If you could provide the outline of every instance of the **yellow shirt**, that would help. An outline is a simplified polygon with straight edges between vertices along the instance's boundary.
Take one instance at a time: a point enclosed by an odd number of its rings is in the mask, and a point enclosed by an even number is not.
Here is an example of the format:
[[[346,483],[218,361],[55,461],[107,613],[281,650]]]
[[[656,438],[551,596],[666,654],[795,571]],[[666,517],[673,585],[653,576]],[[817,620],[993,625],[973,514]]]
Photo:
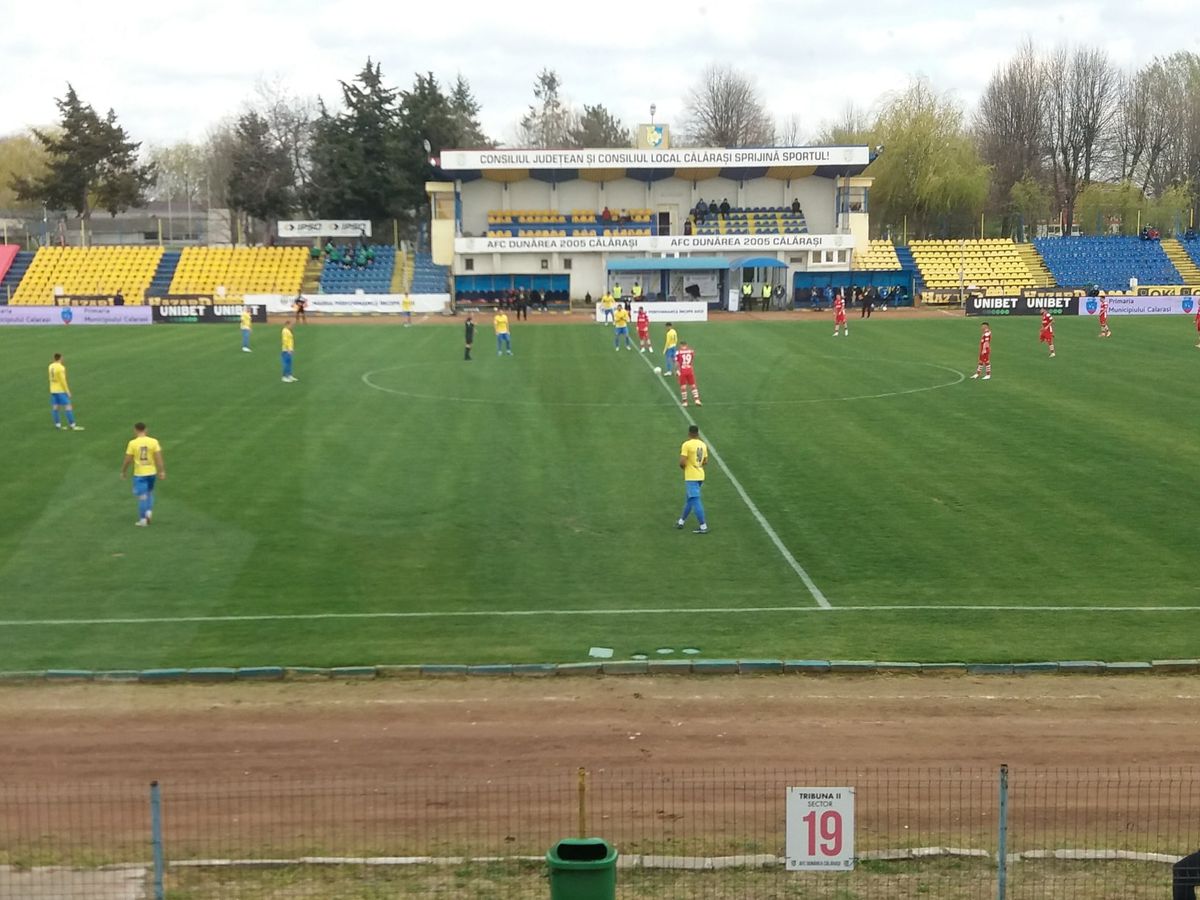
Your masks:
[[[604,294],[601,300],[602,306],[607,310],[611,310],[614,305],[614,298],[608,294]]]
[[[503,313],[496,313],[493,320],[494,330],[496,334],[507,334],[509,331],[509,321],[507,315]]]
[[[617,327],[627,327],[629,320],[629,314],[623,306],[617,308],[614,315],[614,322]]]
[[[50,391],[52,393],[69,393],[66,369],[64,364],[60,362],[52,362],[48,368]]]
[[[665,338],[665,347],[668,349],[676,346],[678,342],[678,338],[676,330],[673,327],[667,330]]]
[[[708,449],[705,443],[697,437],[686,441],[681,445],[680,456],[686,458],[686,466],[684,470],[684,481],[704,481],[705,477],[704,465],[708,457]]]
[[[612,293],[613,297],[618,300],[622,297],[622,289],[619,284],[615,284],[613,288]]]
[[[252,329],[252,312],[248,309],[244,309],[241,314],[240,329],[248,331]]]
[[[642,289],[640,284],[633,284],[631,291],[632,296],[636,299],[642,297]]]
[[[403,311],[407,312],[411,312],[413,305],[412,299],[409,295],[405,295],[402,301],[402,307]]]
[[[133,475],[138,476],[157,475],[157,466],[154,454],[161,453],[160,443],[154,438],[147,436],[140,436],[129,441],[126,448],[126,455],[133,457]]]
[[[294,349],[294,337],[291,329],[285,326],[282,331],[282,350],[286,352],[292,352]]]

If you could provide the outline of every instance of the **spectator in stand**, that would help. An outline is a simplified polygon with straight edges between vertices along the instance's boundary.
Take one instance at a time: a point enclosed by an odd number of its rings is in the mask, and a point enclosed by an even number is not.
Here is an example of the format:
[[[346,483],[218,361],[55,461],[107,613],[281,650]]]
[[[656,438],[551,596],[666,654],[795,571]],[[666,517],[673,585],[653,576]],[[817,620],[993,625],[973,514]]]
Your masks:
[[[719,207],[719,213],[722,218],[727,218],[731,208],[726,197],[722,201]]]
[[[712,216],[715,218],[719,215],[719,205],[714,201],[709,202],[707,213]]]
[[[695,217],[698,224],[702,224],[704,221],[708,211],[708,207],[702,199],[698,199],[694,212]]]
[[[690,217],[684,222],[683,232],[684,236],[691,236],[693,233],[693,229],[692,218]]]
[[[373,264],[375,257],[375,252],[373,246],[367,246],[365,249],[365,253],[368,265]]]
[[[611,222],[613,217],[610,209],[606,205],[603,209],[601,213],[601,220],[604,222]]]
[[[801,206],[798,198],[794,198],[791,205],[791,209],[794,214],[799,214],[801,211]]]
[[[367,255],[365,249],[360,245],[355,255],[355,267],[361,269],[366,267],[367,263]]]
[[[327,256],[333,257],[337,249],[331,238],[325,246],[324,251]]]
[[[318,244],[314,244],[310,249],[310,258],[314,260],[320,259],[322,256],[322,250]]]
[[[121,288],[118,288],[113,297],[113,306],[124,306],[125,302],[125,299]]]

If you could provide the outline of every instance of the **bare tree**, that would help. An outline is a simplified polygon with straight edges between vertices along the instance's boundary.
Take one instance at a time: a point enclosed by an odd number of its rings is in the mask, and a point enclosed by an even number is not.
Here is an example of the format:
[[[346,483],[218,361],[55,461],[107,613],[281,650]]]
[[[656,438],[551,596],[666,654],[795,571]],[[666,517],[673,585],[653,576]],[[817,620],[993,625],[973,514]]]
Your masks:
[[[1006,220],[1014,209],[1013,186],[1029,177],[1038,178],[1043,170],[1046,102],[1048,87],[1045,69],[1032,42],[1026,41],[1006,64],[994,73],[983,94],[975,115],[975,126],[981,157],[992,168],[991,191],[993,209],[1000,211]]]
[[[270,143],[287,153],[291,170],[293,185],[302,204],[311,193],[311,150],[318,110],[316,99],[292,94],[280,78],[268,81],[260,80],[256,86],[256,97],[249,105],[267,124]]]
[[[834,145],[864,143],[874,144],[874,124],[870,115],[850,101],[844,105],[836,120],[824,122],[816,143],[820,145]]]
[[[547,149],[562,148],[571,145],[571,132],[576,126],[576,116],[568,103],[564,101],[560,94],[562,83],[556,71],[544,68],[536,77],[534,87],[535,104],[530,105],[527,112],[522,118],[518,127],[518,139],[521,145],[526,147]]]
[[[774,142],[775,130],[771,118],[767,113],[753,78],[731,67],[713,64],[708,66],[687,95],[683,128],[686,139],[697,145],[723,147],[768,146]]]
[[[801,139],[801,118],[799,114],[794,112],[777,121],[776,126],[775,142],[776,146],[785,147],[799,146]]]
[[[1046,100],[1046,117],[1047,142],[1051,155],[1055,193],[1064,217],[1065,233],[1069,234],[1074,220],[1075,205],[1081,191],[1089,184],[1102,161],[1107,139],[1116,113],[1119,82],[1118,73],[1105,52],[1097,48],[1080,47],[1072,51],[1063,45],[1052,54],[1046,64],[1049,83]]]

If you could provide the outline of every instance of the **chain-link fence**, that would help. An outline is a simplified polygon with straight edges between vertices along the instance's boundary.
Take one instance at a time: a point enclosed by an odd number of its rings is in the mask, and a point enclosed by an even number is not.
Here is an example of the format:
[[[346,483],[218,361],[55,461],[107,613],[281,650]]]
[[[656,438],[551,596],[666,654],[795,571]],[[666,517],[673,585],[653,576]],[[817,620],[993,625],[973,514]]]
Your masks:
[[[438,777],[281,779],[257,776],[219,783],[0,785],[0,898],[352,898],[398,897],[543,898],[550,896],[544,854],[558,839],[585,834],[602,836],[618,849],[618,898],[982,898],[1112,900],[1171,897],[1173,863],[1200,847],[1200,769],[1078,770],[1014,769],[826,769],[784,770],[601,770],[463,780]],[[793,872],[785,865],[787,788],[853,786],[855,793],[854,868],[848,872]]]

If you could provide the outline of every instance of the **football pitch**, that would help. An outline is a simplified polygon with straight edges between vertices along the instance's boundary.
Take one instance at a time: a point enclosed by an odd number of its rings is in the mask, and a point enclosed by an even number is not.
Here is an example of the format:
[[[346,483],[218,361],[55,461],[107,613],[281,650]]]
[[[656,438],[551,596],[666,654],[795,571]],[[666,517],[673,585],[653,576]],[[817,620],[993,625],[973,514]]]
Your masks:
[[[695,347],[703,408],[680,409],[677,388],[637,352],[613,352],[611,329],[595,324],[514,326],[514,357],[495,357],[488,319],[480,318],[474,361],[462,361],[461,323],[308,325],[297,328],[296,384],[279,382],[279,326],[256,326],[253,354],[240,353],[238,329],[209,326],[4,329],[0,334],[0,450],[6,463],[0,494],[0,669],[581,661],[593,646],[612,648],[616,658],[693,650],[703,657],[983,661],[1194,657],[1200,601],[1194,514],[1199,502],[1196,375],[1200,360],[1189,321],[1175,318],[1115,319],[1112,340],[1099,340],[1091,319],[1060,319],[1056,360],[1037,345],[1037,319],[993,320],[993,381],[971,381],[980,324],[971,319],[899,319],[885,313],[835,339],[829,318],[682,325],[679,334]],[[154,526],[135,529],[135,501],[118,475],[131,424],[141,419],[162,442],[169,478],[158,486]],[[704,492],[711,534],[674,528],[684,498],[678,455],[691,414],[714,451]],[[64,353],[82,433],[56,433],[48,409],[46,366],[55,351]]]

